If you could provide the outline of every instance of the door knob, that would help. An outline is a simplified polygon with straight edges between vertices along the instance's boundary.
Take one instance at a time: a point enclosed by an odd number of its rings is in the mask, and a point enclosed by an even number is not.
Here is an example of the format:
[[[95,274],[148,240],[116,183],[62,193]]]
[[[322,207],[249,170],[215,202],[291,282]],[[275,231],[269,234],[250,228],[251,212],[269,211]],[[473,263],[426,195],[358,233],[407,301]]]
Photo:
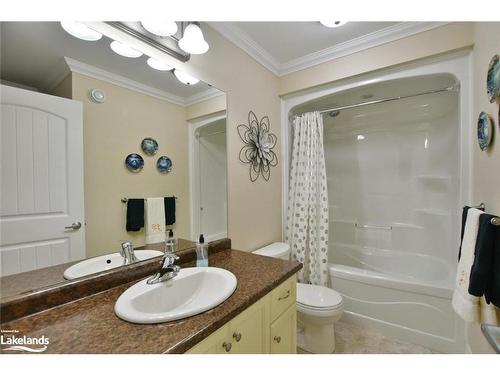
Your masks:
[[[242,335],[243,334],[239,333],[234,332],[233,335],[233,340],[234,338],[236,342],[239,342],[241,340],[242,336]]]
[[[70,226],[66,226],[65,229],[77,230],[81,228],[82,225],[81,222],[73,222]]]
[[[281,336],[274,336],[274,341],[279,344],[281,341]]]
[[[232,348],[232,344],[230,343],[224,342],[222,345],[226,352],[230,352]]]

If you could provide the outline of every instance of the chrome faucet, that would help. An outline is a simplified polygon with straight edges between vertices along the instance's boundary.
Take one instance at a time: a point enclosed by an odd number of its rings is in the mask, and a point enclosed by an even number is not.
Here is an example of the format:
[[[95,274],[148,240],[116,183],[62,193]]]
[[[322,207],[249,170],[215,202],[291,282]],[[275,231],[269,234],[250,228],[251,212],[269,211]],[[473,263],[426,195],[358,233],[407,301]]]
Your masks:
[[[174,265],[175,261],[179,259],[179,257],[173,254],[164,254],[161,261],[161,268],[156,274],[152,276],[147,280],[147,284],[151,285],[169,280],[177,276],[181,269],[178,265]]]
[[[123,263],[123,265],[126,265],[134,263],[138,261],[138,260],[135,255],[133,246],[131,242],[129,241],[125,241],[121,243],[120,255],[124,258]]]

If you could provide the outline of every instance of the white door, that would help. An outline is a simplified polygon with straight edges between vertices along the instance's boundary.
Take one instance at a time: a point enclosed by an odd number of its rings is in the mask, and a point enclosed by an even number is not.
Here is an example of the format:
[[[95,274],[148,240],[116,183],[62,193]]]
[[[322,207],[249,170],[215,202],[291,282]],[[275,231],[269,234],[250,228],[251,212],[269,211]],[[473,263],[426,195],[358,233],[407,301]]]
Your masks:
[[[76,101],[7,86],[0,85],[1,108],[0,141],[1,150],[0,253],[0,266],[2,276],[23,272],[81,259],[85,257],[84,197],[83,180],[83,143],[82,104]]]

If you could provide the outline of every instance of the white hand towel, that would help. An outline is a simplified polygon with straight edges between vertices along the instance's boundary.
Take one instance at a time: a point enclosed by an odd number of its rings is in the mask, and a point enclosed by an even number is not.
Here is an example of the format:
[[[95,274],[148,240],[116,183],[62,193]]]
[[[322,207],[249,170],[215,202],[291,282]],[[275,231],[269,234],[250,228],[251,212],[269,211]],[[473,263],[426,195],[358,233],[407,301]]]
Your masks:
[[[455,287],[452,299],[452,305],[455,311],[464,321],[497,325],[498,321],[497,312],[493,304],[488,305],[483,297],[477,297],[469,294],[468,291],[471,268],[473,264],[477,235],[479,227],[479,218],[483,211],[474,208],[470,208],[467,213],[467,217],[462,244],[461,257],[458,264]]]
[[[163,197],[159,198],[147,198],[145,204],[145,217],[146,239],[146,244],[151,244],[163,242],[165,241],[165,222],[164,199]]]

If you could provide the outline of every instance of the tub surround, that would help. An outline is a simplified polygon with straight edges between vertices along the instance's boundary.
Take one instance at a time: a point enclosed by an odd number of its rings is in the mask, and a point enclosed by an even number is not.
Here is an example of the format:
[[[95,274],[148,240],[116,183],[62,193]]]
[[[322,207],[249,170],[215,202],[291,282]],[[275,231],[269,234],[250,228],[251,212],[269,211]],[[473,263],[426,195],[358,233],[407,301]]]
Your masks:
[[[204,313],[188,318],[166,323],[150,325],[131,324],[120,319],[114,314],[114,305],[118,297],[139,279],[144,277],[144,274],[126,282],[96,291],[101,293],[82,296],[83,298],[3,324],[1,328],[5,330],[17,329],[19,335],[26,335],[32,337],[48,337],[50,341],[46,353],[183,353],[207,337],[292,276],[302,267],[300,263],[260,256],[236,250],[217,249],[209,251],[209,265],[229,270],[237,277],[238,285],[232,296],[220,305]],[[179,263],[182,268],[195,266],[195,253],[190,251],[182,255]],[[147,265],[143,265],[142,269],[149,277],[157,261],[146,261]]]
[[[0,305],[1,322],[3,323],[45,310],[50,308],[98,293],[153,274],[158,268],[158,257],[128,265],[126,269],[121,267],[71,280],[64,280],[62,276],[64,269],[74,263],[69,263],[39,270],[10,276],[0,279],[2,294],[4,294],[4,287],[11,285],[16,282],[21,283],[26,286],[36,286],[41,279],[56,281],[55,283],[42,285],[37,288],[25,289],[23,293],[2,298]],[[179,240],[179,244],[177,254],[180,258],[179,263],[187,263],[196,259],[195,248],[195,243],[187,240]],[[219,251],[231,248],[231,239],[209,242],[209,254],[214,254]],[[164,245],[163,241],[162,243],[147,245],[148,249],[163,251]],[[145,248],[139,246],[139,250]]]

